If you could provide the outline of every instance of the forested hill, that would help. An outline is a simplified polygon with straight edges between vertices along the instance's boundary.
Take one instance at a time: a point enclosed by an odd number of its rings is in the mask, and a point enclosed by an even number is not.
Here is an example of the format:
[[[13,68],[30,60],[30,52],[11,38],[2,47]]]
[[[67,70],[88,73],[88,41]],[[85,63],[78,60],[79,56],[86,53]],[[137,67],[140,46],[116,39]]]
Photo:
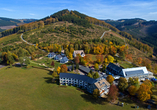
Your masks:
[[[119,30],[113,26],[109,24],[104,22],[104,21],[99,20],[80,13],[76,11],[70,11],[66,9],[61,11],[60,11],[49,16],[35,22],[22,25],[9,30],[4,31],[1,33],[3,38],[3,36],[5,36],[16,33],[20,31],[21,32],[25,32],[33,29],[38,28],[43,25],[50,25],[48,24],[56,22],[61,21],[67,21],[84,27],[92,27],[92,23],[93,24],[104,26],[109,28],[116,32],[119,32]]]
[[[0,26],[4,26],[15,25],[18,23],[20,23],[20,21],[15,19],[7,18],[0,17]]]
[[[138,39],[138,40],[150,45],[150,46],[154,47],[154,50],[156,54],[157,52],[157,42],[156,44],[157,40],[156,38],[157,36],[157,21],[153,20],[149,21],[143,20],[145,19],[136,18],[134,19],[128,19],[112,20],[103,20],[106,22],[114,26],[120,30],[120,31],[124,31],[130,33],[133,37],[134,38]]]
[[[21,25],[25,23],[28,23],[36,21],[36,19],[14,19],[10,18],[0,17],[0,32],[4,31],[4,30],[8,29]]]
[[[16,27],[15,28],[4,31],[1,33],[1,37],[3,37],[11,34],[24,32],[28,32],[35,29],[37,30],[41,28],[43,28],[54,23],[59,22],[67,21],[76,25],[81,26],[85,28],[88,28],[95,29],[93,28],[95,25],[104,27],[109,29],[116,33],[121,35],[126,38],[127,38],[127,42],[137,48],[143,51],[148,51],[146,50],[152,51],[152,50],[149,46],[142,43],[132,37],[129,33],[121,31],[113,26],[105,22],[92,17],[90,17],[77,11],[70,11],[67,9],[66,9],[55,13],[49,16],[37,21],[29,23]],[[67,28],[65,23],[65,27],[62,28],[64,29],[57,28],[61,31],[66,32]],[[43,30],[46,32],[47,31],[52,31],[50,32],[58,31],[55,29],[51,29],[47,30]],[[71,33],[73,34],[75,33]],[[72,36],[74,35],[70,35]]]

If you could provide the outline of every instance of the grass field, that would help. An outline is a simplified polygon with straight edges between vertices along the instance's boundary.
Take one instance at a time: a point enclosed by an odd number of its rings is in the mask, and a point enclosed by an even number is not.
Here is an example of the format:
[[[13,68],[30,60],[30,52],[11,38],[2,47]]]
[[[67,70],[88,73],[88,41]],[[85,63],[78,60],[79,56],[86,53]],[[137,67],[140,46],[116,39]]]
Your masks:
[[[135,67],[135,66],[131,64],[126,61],[120,61],[118,62],[120,65],[121,66],[124,68],[130,68]]]
[[[123,107],[122,107],[115,105],[110,104],[100,99],[97,101],[94,99],[89,95],[77,90],[77,88],[68,86],[69,87],[59,87],[59,85],[51,83],[51,74],[50,72],[45,70],[32,68],[28,69],[24,69],[16,67],[8,68],[9,67],[5,67],[1,69],[0,70],[0,89],[1,87],[0,94],[0,110],[52,110],[102,110],[125,110],[129,110],[134,109],[130,107],[136,104],[132,103],[130,104]]]
[[[50,67],[54,68],[51,66],[52,61],[54,61],[55,66],[54,67],[56,71],[58,67],[62,65],[60,62],[53,59],[51,59],[45,56],[46,57],[41,58],[43,59],[37,59],[39,60],[35,61],[34,62],[42,64],[44,64],[49,67]],[[70,63],[70,62],[65,64],[68,66],[73,64]]]

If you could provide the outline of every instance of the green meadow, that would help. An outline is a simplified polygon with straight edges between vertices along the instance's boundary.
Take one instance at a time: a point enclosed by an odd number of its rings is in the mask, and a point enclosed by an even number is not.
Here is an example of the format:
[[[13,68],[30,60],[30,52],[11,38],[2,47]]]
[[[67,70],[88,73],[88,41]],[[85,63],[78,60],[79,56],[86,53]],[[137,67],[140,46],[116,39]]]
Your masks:
[[[135,105],[134,102],[128,102],[129,104],[124,106],[124,107],[119,106],[108,103],[105,99],[99,99],[97,100],[92,98],[92,96],[81,91],[77,89],[79,88],[69,86],[65,87],[61,87],[57,84],[53,84],[52,81],[51,72],[46,70],[34,68],[30,68],[26,69],[19,67],[15,67],[9,68],[10,67],[5,67],[0,69],[0,110],[126,110],[135,109],[130,107]]]

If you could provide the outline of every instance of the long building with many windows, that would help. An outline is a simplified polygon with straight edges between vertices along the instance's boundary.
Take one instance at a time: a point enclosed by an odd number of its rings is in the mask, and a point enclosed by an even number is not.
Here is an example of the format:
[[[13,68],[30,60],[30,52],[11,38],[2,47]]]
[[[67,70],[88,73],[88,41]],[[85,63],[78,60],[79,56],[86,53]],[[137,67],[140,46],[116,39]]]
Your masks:
[[[106,80],[107,79],[97,80],[84,75],[75,74],[67,73],[60,73],[60,77],[59,75],[60,81],[60,85],[71,85],[81,87],[85,89],[90,93],[94,93],[93,92],[94,89],[98,89],[100,93],[100,96],[104,96],[103,95],[108,93],[110,85]]]
[[[142,80],[154,78],[153,73],[149,72],[146,67],[138,67],[128,68],[124,69],[120,67],[119,66],[112,63],[109,63],[108,67],[107,65],[106,73],[113,76],[115,79],[120,79],[118,78],[123,77],[127,79],[128,80],[131,76],[131,78],[135,77],[140,79],[138,80]]]

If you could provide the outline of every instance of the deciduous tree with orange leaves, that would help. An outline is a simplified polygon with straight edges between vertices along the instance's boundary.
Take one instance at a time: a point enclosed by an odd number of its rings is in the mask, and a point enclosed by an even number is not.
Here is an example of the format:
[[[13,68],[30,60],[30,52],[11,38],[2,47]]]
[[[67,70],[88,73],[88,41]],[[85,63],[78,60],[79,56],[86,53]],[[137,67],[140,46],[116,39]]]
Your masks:
[[[110,87],[108,95],[108,99],[107,97],[108,101],[115,101],[117,99],[118,95],[118,89],[113,83]]]
[[[143,83],[142,85],[141,83],[139,90],[137,92],[138,96],[136,96],[140,99],[138,100],[145,101],[151,98],[151,95],[152,93],[149,86]]]
[[[136,87],[133,85],[131,85],[128,89],[129,94],[131,95],[135,95],[137,91],[137,87]]]
[[[151,61],[150,60],[145,58],[146,59],[143,59],[142,65],[146,66],[148,68],[146,69],[151,69]]]
[[[110,49],[110,54],[114,56],[117,52],[117,49],[113,46],[111,46]]]
[[[100,55],[104,53],[104,47],[100,45],[99,45],[95,47],[94,48],[94,54],[100,54]]]
[[[137,58],[137,63],[140,65],[142,62],[142,58],[140,57]]]
[[[127,54],[126,57],[127,60],[132,61],[133,61],[132,54]]]
[[[88,63],[90,63],[92,60],[92,55],[88,54],[84,57],[84,60]]]
[[[61,71],[59,72],[66,73],[68,68],[67,67],[65,64],[62,64],[61,67]]]
[[[100,65],[103,61],[103,55],[97,55],[96,57],[98,65],[99,63]]]
[[[80,60],[79,62],[79,56],[76,56],[74,59],[74,60],[76,64],[79,64]]]

